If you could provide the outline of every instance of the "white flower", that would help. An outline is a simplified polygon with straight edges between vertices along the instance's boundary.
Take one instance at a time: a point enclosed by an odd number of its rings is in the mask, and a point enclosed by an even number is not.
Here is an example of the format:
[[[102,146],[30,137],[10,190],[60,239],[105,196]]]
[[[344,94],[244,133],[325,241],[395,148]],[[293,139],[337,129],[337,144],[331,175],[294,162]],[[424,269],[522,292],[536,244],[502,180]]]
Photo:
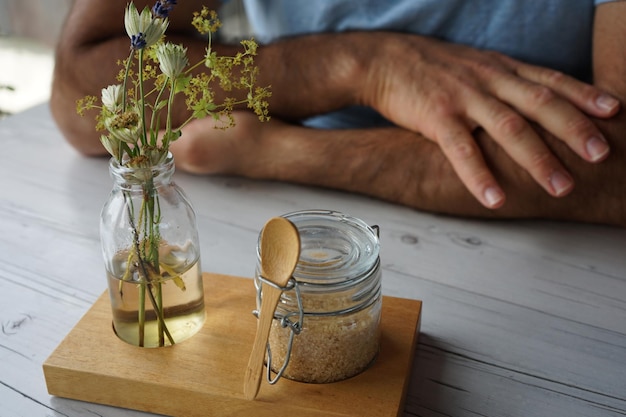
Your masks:
[[[114,115],[105,119],[104,122],[105,127],[110,133],[111,138],[131,144],[136,144],[139,142],[141,133],[141,126],[139,114],[134,111],[127,111],[123,113]]]
[[[188,60],[186,55],[187,49],[180,45],[169,43],[158,45],[156,53],[159,62],[161,71],[172,80],[177,79],[182,73],[184,69],[188,64]]]
[[[119,144],[119,140],[110,136],[101,135],[101,142],[105,148],[116,160],[120,160]]]
[[[137,144],[140,139],[140,131],[138,127],[136,128],[123,128],[113,129],[109,130],[111,138],[114,139],[125,142],[129,144]]]
[[[153,45],[164,35],[169,23],[167,19],[157,18],[153,18],[151,11],[146,6],[140,14],[135,5],[131,2],[126,9],[124,19],[125,28],[128,35],[131,39],[131,47],[134,49],[141,49]]]
[[[122,108],[122,86],[118,84],[119,85],[110,85],[107,87],[102,89],[101,94],[101,99],[103,106],[113,113],[115,113]]]

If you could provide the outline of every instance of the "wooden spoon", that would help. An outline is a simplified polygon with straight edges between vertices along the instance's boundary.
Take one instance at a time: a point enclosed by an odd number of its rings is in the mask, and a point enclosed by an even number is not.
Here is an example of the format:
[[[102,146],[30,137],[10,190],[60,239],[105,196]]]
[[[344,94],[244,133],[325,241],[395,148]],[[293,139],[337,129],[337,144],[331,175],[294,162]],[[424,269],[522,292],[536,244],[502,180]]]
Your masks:
[[[292,275],[298,261],[300,252],[300,236],[294,224],[282,217],[276,217],[269,220],[265,225],[262,232],[260,247],[262,274],[264,278],[280,287],[284,287]],[[262,283],[262,298],[255,339],[244,379],[244,398],[251,400],[255,398],[259,390],[267,344],[273,318],[282,291],[266,283]]]

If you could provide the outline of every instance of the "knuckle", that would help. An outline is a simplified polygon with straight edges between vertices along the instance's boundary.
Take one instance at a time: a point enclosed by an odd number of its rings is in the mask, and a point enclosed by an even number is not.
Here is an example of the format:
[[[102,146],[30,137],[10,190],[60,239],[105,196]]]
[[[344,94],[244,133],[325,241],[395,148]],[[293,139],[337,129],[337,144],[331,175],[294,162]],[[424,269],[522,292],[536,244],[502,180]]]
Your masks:
[[[560,85],[566,81],[566,75],[562,72],[554,70],[546,70],[544,76],[545,80],[548,85],[556,86]]]
[[[496,122],[495,126],[498,132],[504,136],[514,138],[518,137],[525,131],[526,127],[526,122],[523,117],[513,112],[509,111],[505,111],[495,116]]]
[[[497,69],[497,67],[492,60],[491,57],[487,57],[487,59],[478,60],[472,63],[473,67],[476,72],[485,74],[487,75],[495,73]]]
[[[205,146],[205,141],[197,140],[192,140],[189,138],[191,140],[179,141],[176,142],[173,151],[175,154],[176,162],[181,168],[190,172],[201,172],[211,161],[211,157],[209,152],[206,152]]]
[[[546,151],[538,151],[531,154],[529,159],[530,165],[531,170],[539,170],[549,172],[550,163],[553,159],[551,154]]]
[[[454,103],[453,99],[450,94],[440,91],[429,95],[427,107],[432,115],[438,118],[446,118],[450,116],[454,113]]]
[[[500,52],[493,50],[486,50],[481,52],[482,59],[475,60],[478,65],[487,69],[496,69],[501,70],[506,63],[505,55]]]
[[[493,60],[500,60],[503,58],[504,54],[494,50],[485,50],[484,52],[484,56],[488,57]]]
[[[556,95],[552,89],[542,85],[538,85],[530,88],[529,95],[532,105],[535,109],[549,104],[555,100]]]
[[[588,136],[595,130],[595,126],[590,119],[586,117],[581,115],[582,116],[575,117],[569,120],[566,124],[566,133],[570,136]]]
[[[458,160],[468,160],[473,158],[476,156],[477,152],[476,146],[473,143],[459,140],[450,139],[446,139],[445,141],[448,152],[451,158]]]
[[[593,86],[578,82],[571,77],[564,73],[559,71],[547,69],[543,69],[543,71],[540,75],[539,80],[543,85],[550,87],[553,91],[562,92],[569,92],[575,94],[580,99],[584,101],[593,101],[597,90]]]

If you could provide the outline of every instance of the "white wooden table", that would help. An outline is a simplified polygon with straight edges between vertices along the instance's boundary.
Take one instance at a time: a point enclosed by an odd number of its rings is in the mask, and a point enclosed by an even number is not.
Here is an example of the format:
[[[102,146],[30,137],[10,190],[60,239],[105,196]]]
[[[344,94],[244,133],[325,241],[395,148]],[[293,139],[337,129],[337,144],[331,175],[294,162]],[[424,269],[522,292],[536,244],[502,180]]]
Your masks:
[[[290,211],[313,208],[332,209],[349,213],[381,228],[384,294],[423,300],[422,331],[415,359],[404,416],[626,416],[626,230],[608,227],[549,222],[481,221],[444,217],[420,212],[355,195],[305,187],[227,177],[197,177],[178,172],[175,178],[194,203],[199,221],[204,271],[250,277],[254,271],[256,236],[267,219]],[[41,365],[106,287],[98,236],[99,211],[111,188],[106,160],[81,157],[68,146],[56,128],[45,105],[0,121],[0,416],[140,416],[144,413],[53,397],[47,393]]]

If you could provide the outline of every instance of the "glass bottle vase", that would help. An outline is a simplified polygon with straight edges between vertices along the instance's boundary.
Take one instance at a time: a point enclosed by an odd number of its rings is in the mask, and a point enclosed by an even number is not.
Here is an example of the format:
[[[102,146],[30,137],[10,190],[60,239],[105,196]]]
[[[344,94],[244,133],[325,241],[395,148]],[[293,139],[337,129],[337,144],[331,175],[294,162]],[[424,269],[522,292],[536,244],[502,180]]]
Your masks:
[[[113,318],[113,327],[116,335],[125,342],[142,347],[159,347],[172,345],[190,337],[199,331],[205,320],[204,296],[198,235],[194,210],[181,188],[173,182],[174,160],[170,153],[163,163],[152,166],[129,167],[120,165],[113,157],[108,165],[114,182],[112,191],[101,212],[100,234]]]

